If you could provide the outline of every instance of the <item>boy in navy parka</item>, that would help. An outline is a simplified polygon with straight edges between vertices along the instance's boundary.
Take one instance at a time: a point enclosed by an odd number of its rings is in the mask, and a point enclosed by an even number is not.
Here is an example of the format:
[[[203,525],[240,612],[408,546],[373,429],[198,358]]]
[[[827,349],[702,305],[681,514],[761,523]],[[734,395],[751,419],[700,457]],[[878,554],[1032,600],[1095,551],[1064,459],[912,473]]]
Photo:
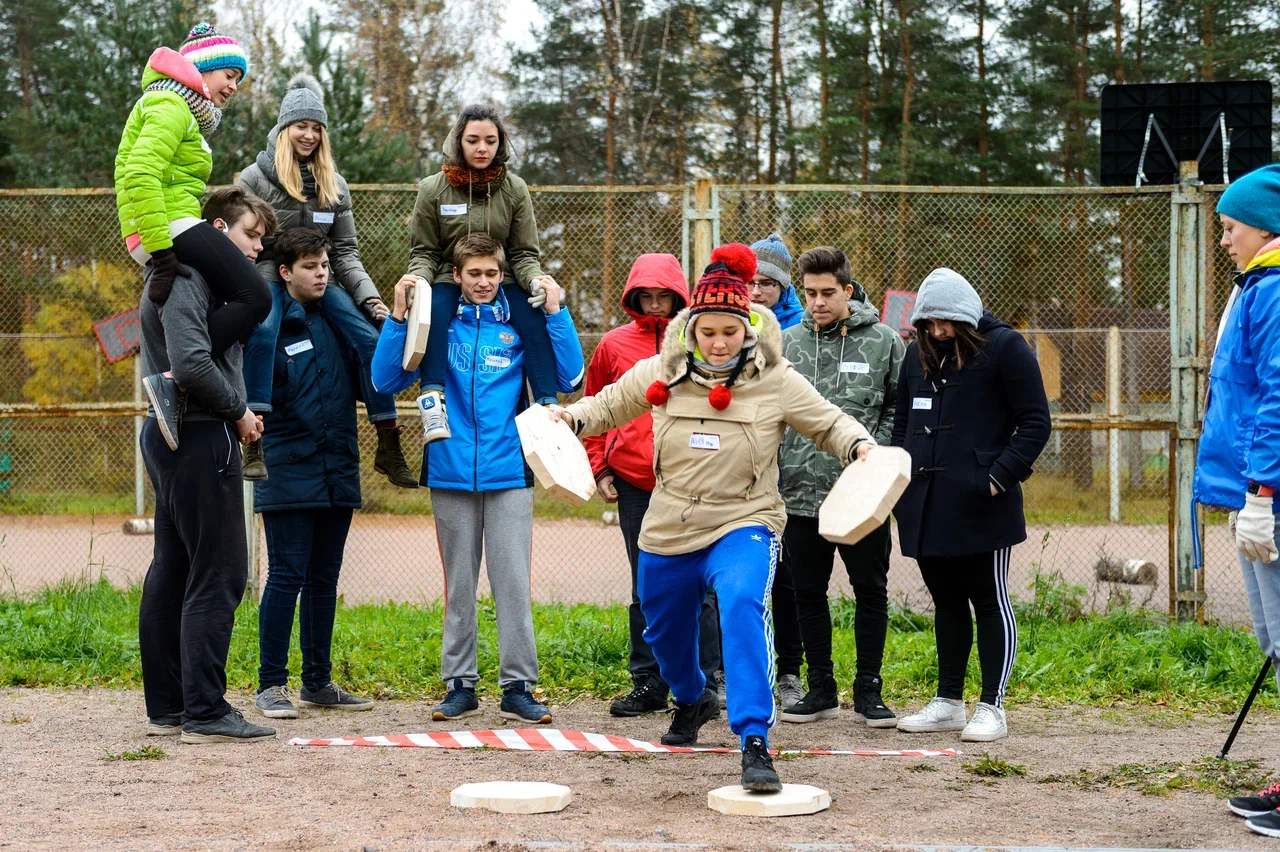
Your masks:
[[[441,674],[449,688],[445,700],[432,712],[435,721],[454,719],[478,713],[476,645],[476,590],[483,551],[495,604],[500,650],[501,716],[538,724],[552,721],[549,711],[534,699],[529,689],[537,679],[537,660],[530,605],[533,476],[524,460],[514,416],[524,407],[524,344],[510,321],[509,307],[501,288],[504,263],[503,247],[487,234],[473,233],[458,240],[453,250],[453,274],[463,293],[448,329],[448,365],[445,394],[450,401],[452,438],[425,446],[421,482],[430,489],[445,574],[446,603]],[[397,393],[421,381],[421,369],[406,372],[401,365],[406,332],[407,292],[415,287],[416,276],[404,276],[396,285],[394,310],[382,330],[372,363],[372,380],[379,391]],[[566,393],[576,390],[583,378],[584,360],[574,323],[553,289],[543,307],[555,357],[557,390]]]

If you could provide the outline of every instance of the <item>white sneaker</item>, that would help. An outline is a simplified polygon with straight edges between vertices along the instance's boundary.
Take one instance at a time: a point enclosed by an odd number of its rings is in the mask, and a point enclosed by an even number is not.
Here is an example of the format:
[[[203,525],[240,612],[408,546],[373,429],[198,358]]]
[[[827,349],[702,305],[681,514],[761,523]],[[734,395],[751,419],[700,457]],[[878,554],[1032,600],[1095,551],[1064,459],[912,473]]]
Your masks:
[[[1005,710],[990,704],[980,702],[976,706],[972,718],[962,731],[960,739],[965,742],[989,742],[1001,739],[1007,736],[1007,722]]]
[[[442,391],[431,390],[424,393],[417,398],[417,405],[423,423],[425,444],[451,437],[451,432],[449,428],[444,395]]]
[[[966,728],[966,714],[964,701],[935,697],[922,710],[898,720],[896,728],[900,731],[914,733],[923,732],[939,732],[960,730]]]

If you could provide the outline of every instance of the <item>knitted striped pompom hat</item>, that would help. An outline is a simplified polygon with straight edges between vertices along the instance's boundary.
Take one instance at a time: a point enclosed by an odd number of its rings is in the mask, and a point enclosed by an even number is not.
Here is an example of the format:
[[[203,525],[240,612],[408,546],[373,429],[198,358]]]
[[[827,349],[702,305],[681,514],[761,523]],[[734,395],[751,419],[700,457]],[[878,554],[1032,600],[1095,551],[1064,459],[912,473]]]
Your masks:
[[[200,72],[229,68],[237,69],[240,73],[238,84],[243,85],[248,76],[248,66],[246,54],[241,46],[235,39],[221,34],[210,24],[202,22],[194,26],[179,49],[179,53],[192,62]]]

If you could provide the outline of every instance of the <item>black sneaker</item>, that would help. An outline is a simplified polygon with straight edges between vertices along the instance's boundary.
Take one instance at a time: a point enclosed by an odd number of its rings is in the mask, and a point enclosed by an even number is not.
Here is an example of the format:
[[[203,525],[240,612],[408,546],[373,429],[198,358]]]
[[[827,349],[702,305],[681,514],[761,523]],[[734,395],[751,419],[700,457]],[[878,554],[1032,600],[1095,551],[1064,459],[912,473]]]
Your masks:
[[[552,720],[552,716],[546,706],[537,701],[535,697],[528,691],[527,686],[524,682],[516,681],[504,689],[500,707],[500,716],[507,719],[528,722],[536,724],[549,724]]]
[[[176,736],[181,734],[183,722],[179,716],[168,716],[164,717],[149,717],[146,733],[147,736]]]
[[[161,373],[143,377],[143,387],[149,402],[156,416],[157,424],[168,447],[175,452],[179,447],[179,437],[185,406],[185,396],[176,380]]]
[[[315,709],[330,709],[346,711],[364,711],[373,710],[374,702],[370,699],[354,695],[344,690],[332,681],[322,689],[313,691],[304,686],[300,691],[300,707]]]
[[[1273,784],[1255,795],[1235,797],[1228,800],[1228,807],[1235,814],[1246,818],[1259,817],[1267,814],[1280,808],[1280,784]]]
[[[741,785],[746,791],[766,793],[780,792],[784,787],[775,769],[764,738],[759,736],[748,736],[742,750],[742,766]]]
[[[711,686],[717,695],[718,705],[720,709],[727,709],[727,685],[725,672],[721,669],[713,673]]]
[[[896,728],[897,718],[894,712],[884,704],[881,694],[882,682],[878,676],[860,676],[854,682],[854,717],[856,721],[864,722],[871,728]]]
[[[628,695],[614,700],[609,707],[610,714],[619,717],[633,717],[658,712],[665,712],[668,708],[668,690],[651,678],[637,684]]]
[[[464,681],[460,679],[454,679],[450,684],[450,688],[444,700],[432,710],[432,721],[446,721],[475,715],[480,712],[475,689],[464,686]]]
[[[1273,810],[1263,815],[1252,817],[1246,821],[1246,825],[1255,832],[1273,838],[1280,838],[1280,811]]]
[[[825,719],[835,718],[839,716],[839,702],[836,682],[829,678],[820,682],[809,690],[799,702],[782,711],[779,717],[782,721],[794,723],[810,723]]]
[[[248,722],[240,711],[233,709],[224,716],[211,722],[185,722],[181,736],[181,743],[194,744],[248,742],[273,738],[277,735],[275,729]]]
[[[698,732],[701,726],[720,715],[720,709],[716,692],[708,687],[694,704],[682,704],[676,702],[674,715],[669,729],[661,738],[662,745],[686,747],[696,745]]]

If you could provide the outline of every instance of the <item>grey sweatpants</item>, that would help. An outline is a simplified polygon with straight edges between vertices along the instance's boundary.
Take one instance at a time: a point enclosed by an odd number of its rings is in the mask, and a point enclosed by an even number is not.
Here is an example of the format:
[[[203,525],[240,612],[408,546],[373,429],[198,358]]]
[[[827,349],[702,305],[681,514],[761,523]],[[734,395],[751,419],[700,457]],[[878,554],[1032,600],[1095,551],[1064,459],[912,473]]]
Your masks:
[[[1269,563],[1248,561],[1243,555],[1239,555],[1243,578],[1255,634],[1262,650],[1277,667],[1277,680],[1280,684],[1280,561]],[[1280,540],[1280,523],[1277,523],[1276,535]]]
[[[500,660],[499,685],[504,688],[515,682],[535,683],[539,674],[531,611],[530,569],[533,489],[523,488],[476,493],[432,488],[431,496],[445,575],[445,613],[441,673],[446,682],[460,677],[469,688],[477,683],[477,618],[476,595],[483,552],[496,611]]]

